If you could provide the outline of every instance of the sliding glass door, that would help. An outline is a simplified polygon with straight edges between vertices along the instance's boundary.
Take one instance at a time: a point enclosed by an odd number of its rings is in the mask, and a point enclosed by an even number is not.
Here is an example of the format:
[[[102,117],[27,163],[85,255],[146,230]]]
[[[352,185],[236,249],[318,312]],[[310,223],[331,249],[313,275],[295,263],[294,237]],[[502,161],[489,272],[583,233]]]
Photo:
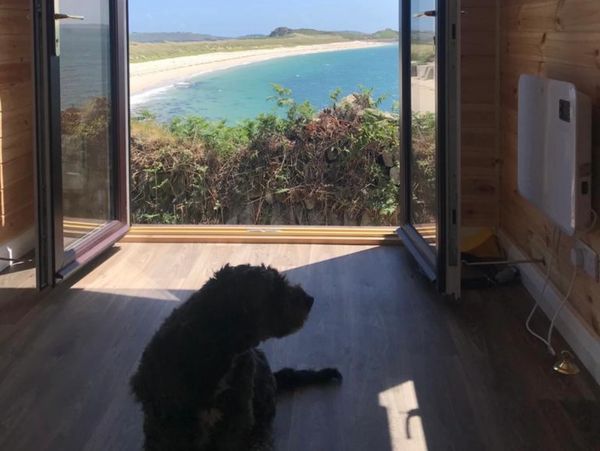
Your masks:
[[[403,0],[401,4],[401,141],[404,167],[403,176],[403,225],[399,231],[406,245],[429,278],[436,281],[441,292],[456,296],[460,294],[460,277],[458,251],[458,135],[459,125],[457,51],[458,18],[457,1],[429,0]]]
[[[53,273],[55,278],[62,278],[114,243],[127,230],[127,194],[126,190],[127,144],[127,119],[126,0],[55,0],[44,5],[39,18],[40,31],[39,36],[47,55],[40,55],[38,68],[41,72],[39,89],[45,91],[47,101],[45,106],[48,141],[48,161],[49,213],[52,217]]]

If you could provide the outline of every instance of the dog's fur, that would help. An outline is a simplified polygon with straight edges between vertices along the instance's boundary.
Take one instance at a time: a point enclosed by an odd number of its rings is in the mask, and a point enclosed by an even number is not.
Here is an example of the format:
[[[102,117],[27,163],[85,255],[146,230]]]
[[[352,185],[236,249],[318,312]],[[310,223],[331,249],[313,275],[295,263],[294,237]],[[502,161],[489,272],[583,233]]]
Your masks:
[[[150,451],[186,451],[197,450],[234,451],[271,449],[270,431],[275,412],[276,392],[292,389],[304,385],[342,380],[340,373],[334,369],[300,371],[285,369],[273,375],[265,356],[257,347],[259,343],[273,337],[281,338],[300,329],[308,316],[314,300],[299,286],[293,286],[279,273],[271,267],[243,265],[234,267],[227,265],[167,318],[144,351],[138,370],[131,379],[131,385],[135,398],[141,403],[144,415],[145,450]]]

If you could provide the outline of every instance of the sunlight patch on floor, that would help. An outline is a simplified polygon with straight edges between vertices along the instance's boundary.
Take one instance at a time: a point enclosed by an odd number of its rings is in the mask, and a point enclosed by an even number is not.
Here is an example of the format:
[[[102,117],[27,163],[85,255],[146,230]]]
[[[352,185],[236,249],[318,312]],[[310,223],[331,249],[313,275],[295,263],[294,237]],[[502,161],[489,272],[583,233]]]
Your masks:
[[[187,300],[193,292],[189,290],[174,290],[131,288],[108,288],[106,289],[101,288],[97,289],[87,289],[83,291],[93,298],[92,302],[98,302],[98,299],[110,302],[121,299],[128,302],[146,302],[150,301],[167,302],[173,302],[177,303]]]
[[[407,381],[379,394],[379,404],[386,409],[388,419],[390,438],[393,450],[398,451],[407,451],[428,450],[427,445],[419,410],[416,393],[413,381]]]

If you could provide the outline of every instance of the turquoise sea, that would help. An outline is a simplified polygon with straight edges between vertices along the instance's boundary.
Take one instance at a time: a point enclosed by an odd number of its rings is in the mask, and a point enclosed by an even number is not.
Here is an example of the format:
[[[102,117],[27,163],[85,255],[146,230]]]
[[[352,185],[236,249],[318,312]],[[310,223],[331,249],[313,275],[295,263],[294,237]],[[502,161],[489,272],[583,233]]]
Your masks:
[[[274,102],[267,99],[275,94],[271,84],[276,83],[292,90],[294,98],[299,102],[307,100],[320,109],[330,104],[329,94],[336,88],[341,88],[343,97],[359,90],[361,86],[374,89],[374,96],[386,96],[382,109],[390,110],[399,97],[399,73],[398,44],[367,49],[348,50],[289,57],[243,66],[198,77],[172,87],[132,97],[132,110],[134,115],[143,110],[151,111],[160,121],[168,121],[177,116],[199,115],[211,119],[223,119],[233,123],[268,112],[277,111]]]

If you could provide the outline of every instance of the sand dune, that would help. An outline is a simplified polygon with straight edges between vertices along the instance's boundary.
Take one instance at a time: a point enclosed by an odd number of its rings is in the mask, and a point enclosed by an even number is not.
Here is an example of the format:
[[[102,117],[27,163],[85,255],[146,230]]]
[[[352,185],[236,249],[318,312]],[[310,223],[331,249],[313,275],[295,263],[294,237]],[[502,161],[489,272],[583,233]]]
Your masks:
[[[130,89],[131,95],[135,95],[169,86],[187,80],[196,76],[253,63],[284,57],[352,49],[369,48],[390,44],[386,43],[361,41],[350,41],[337,43],[314,45],[307,45],[291,47],[230,52],[219,52],[194,56],[179,57],[148,62],[130,64]]]

